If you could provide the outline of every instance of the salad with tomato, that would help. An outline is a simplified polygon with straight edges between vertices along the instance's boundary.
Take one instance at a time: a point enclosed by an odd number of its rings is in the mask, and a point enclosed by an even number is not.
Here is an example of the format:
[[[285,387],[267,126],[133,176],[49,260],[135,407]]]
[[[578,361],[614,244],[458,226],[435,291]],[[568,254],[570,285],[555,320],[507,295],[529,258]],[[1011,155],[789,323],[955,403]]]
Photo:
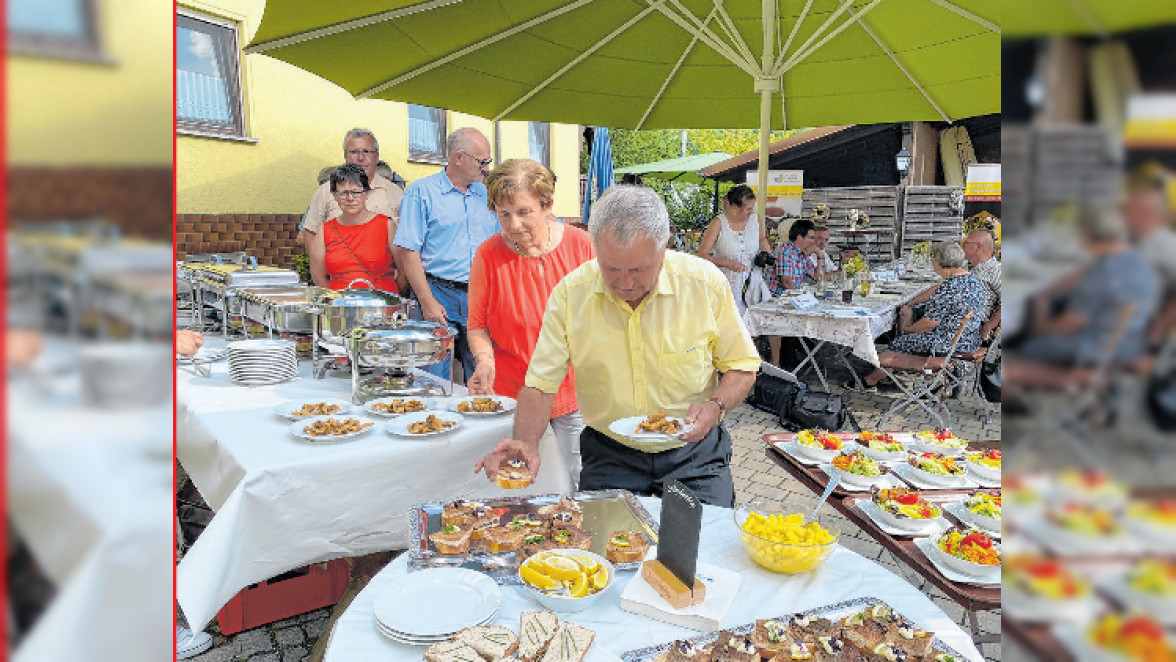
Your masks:
[[[989,450],[980,453],[976,453],[967,455],[967,461],[997,471],[1001,469],[1001,450]]]
[[[999,548],[989,535],[976,529],[969,529],[965,531],[953,528],[942,535],[936,543],[940,550],[951,556],[976,564],[986,566],[995,566],[1001,564],[1001,556]]]
[[[968,442],[958,438],[949,430],[942,428],[938,428],[934,430],[927,430],[916,433],[916,437],[925,444],[950,449],[962,449],[966,447]]]
[[[1112,478],[1104,472],[1095,470],[1072,469],[1061,473],[1058,478],[1058,483],[1069,492],[1079,495],[1085,500],[1103,499],[1108,500],[1121,500],[1125,498],[1128,492],[1125,486]]]
[[[908,518],[916,520],[930,520],[940,517],[942,513],[941,507],[924,499],[919,493],[901,488],[893,488],[881,489],[875,488],[872,499],[879,508],[899,518]]]
[[[1095,538],[1114,537],[1122,534],[1122,529],[1111,510],[1096,506],[1080,503],[1070,502],[1047,512],[1047,519],[1053,524],[1069,532],[1083,536]]]
[[[923,453],[919,454],[909,454],[908,463],[913,467],[932,474],[957,477],[964,476],[966,472],[966,466],[954,458],[938,453]]]
[[[1083,598],[1091,594],[1092,588],[1090,583],[1076,576],[1062,563],[1057,560],[1034,556],[1024,556],[1008,559],[1003,568],[1003,576],[1011,586],[1033,596],[1056,601],[1068,601]]]
[[[1145,559],[1140,561],[1128,572],[1127,579],[1128,585],[1133,589],[1140,592],[1166,598],[1176,598],[1176,562],[1154,559]]]
[[[819,450],[834,451],[840,451],[844,441],[829,431],[818,429],[808,429],[797,433],[796,438],[798,444],[802,446]]]
[[[900,452],[904,450],[904,445],[899,441],[895,439],[893,435],[885,433],[868,431],[862,431],[857,438],[858,442],[872,450],[886,452]]]
[[[1176,530],[1176,499],[1162,499],[1155,501],[1141,501],[1133,503],[1127,508],[1128,515],[1137,520],[1167,529]]]
[[[980,492],[976,492],[971,495],[963,502],[965,508],[978,515],[999,521],[1001,520],[1001,496]]]
[[[882,475],[878,463],[860,451],[855,451],[847,453],[844,452],[832,459],[831,464],[838,469],[852,474],[869,477]]]
[[[1176,658],[1176,648],[1168,638],[1161,624],[1154,619],[1144,615],[1135,615],[1125,616],[1115,613],[1107,613],[1096,620],[1086,632],[1090,643],[1099,648],[1131,660],[1150,661],[1171,660]]]

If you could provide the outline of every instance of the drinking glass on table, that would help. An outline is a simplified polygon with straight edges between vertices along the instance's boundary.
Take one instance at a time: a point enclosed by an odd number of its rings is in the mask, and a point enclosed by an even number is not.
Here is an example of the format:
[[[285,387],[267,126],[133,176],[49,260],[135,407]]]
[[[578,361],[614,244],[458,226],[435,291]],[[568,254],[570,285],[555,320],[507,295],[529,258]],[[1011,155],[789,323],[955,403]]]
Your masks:
[[[863,296],[868,296],[870,292],[871,286],[871,280],[863,278],[860,284],[860,291]]]
[[[847,283],[842,290],[842,294],[841,299],[844,304],[851,304],[853,299],[853,291],[851,283]]]

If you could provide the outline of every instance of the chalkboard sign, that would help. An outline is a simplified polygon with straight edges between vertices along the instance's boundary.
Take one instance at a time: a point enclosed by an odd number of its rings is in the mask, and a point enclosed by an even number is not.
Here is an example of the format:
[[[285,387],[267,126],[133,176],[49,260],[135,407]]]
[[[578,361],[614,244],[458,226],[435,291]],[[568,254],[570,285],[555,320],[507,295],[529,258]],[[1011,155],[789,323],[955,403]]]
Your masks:
[[[679,481],[671,479],[665,485],[663,491],[657,551],[657,559],[687,587],[694,587],[702,514],[702,505],[692,491]]]

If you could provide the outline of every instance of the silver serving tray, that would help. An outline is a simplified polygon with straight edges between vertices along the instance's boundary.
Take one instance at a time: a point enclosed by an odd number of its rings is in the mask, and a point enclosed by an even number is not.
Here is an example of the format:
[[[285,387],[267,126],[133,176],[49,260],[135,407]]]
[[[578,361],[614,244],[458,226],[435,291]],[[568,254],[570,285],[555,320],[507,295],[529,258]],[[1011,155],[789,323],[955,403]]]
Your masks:
[[[651,516],[630,491],[624,490],[602,490],[566,494],[554,494],[535,496],[467,499],[482,502],[490,509],[500,509],[501,521],[508,522],[515,515],[537,513],[539,507],[556,503],[563,497],[568,497],[579,503],[583,512],[583,529],[594,533],[590,550],[605,557],[608,535],[614,531],[631,530],[644,534],[653,546],[657,544],[657,527]],[[441,514],[447,501],[415,504],[409,514],[411,533],[408,564],[410,571],[434,567],[462,567],[479,571],[489,575],[498,583],[504,585],[519,584],[518,573],[519,560],[515,552],[489,553],[481,541],[472,543],[470,551],[463,555],[441,555],[431,546],[428,536],[441,528]],[[614,564],[617,570],[629,570],[639,568],[640,562]]]
[[[772,620],[785,621],[794,616],[822,617],[834,621],[835,617],[843,618],[869,607],[880,604],[887,604],[883,600],[871,597],[863,597],[828,605],[815,609],[772,617],[764,617]],[[621,655],[622,662],[654,662],[670,649],[680,639],[657,645],[628,651]],[[947,653],[962,661],[968,659],[941,641],[933,635],[932,647],[936,654]],[[712,642],[717,638],[719,630],[688,638],[683,640],[699,645],[704,645]],[[726,629],[735,634],[749,634],[754,630],[755,621]],[[902,616],[901,612],[895,612]]]

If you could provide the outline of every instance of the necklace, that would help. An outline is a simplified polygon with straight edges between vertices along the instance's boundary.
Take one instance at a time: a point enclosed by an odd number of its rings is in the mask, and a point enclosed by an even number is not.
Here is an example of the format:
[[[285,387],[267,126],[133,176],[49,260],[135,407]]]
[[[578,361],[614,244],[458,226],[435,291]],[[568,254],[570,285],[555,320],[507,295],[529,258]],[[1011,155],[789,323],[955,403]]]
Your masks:
[[[548,238],[547,243],[543,251],[537,255],[527,255],[517,241],[510,241],[510,244],[515,252],[521,256],[529,258],[538,258],[550,252],[554,235],[552,225],[549,221],[547,224],[548,234]]]

